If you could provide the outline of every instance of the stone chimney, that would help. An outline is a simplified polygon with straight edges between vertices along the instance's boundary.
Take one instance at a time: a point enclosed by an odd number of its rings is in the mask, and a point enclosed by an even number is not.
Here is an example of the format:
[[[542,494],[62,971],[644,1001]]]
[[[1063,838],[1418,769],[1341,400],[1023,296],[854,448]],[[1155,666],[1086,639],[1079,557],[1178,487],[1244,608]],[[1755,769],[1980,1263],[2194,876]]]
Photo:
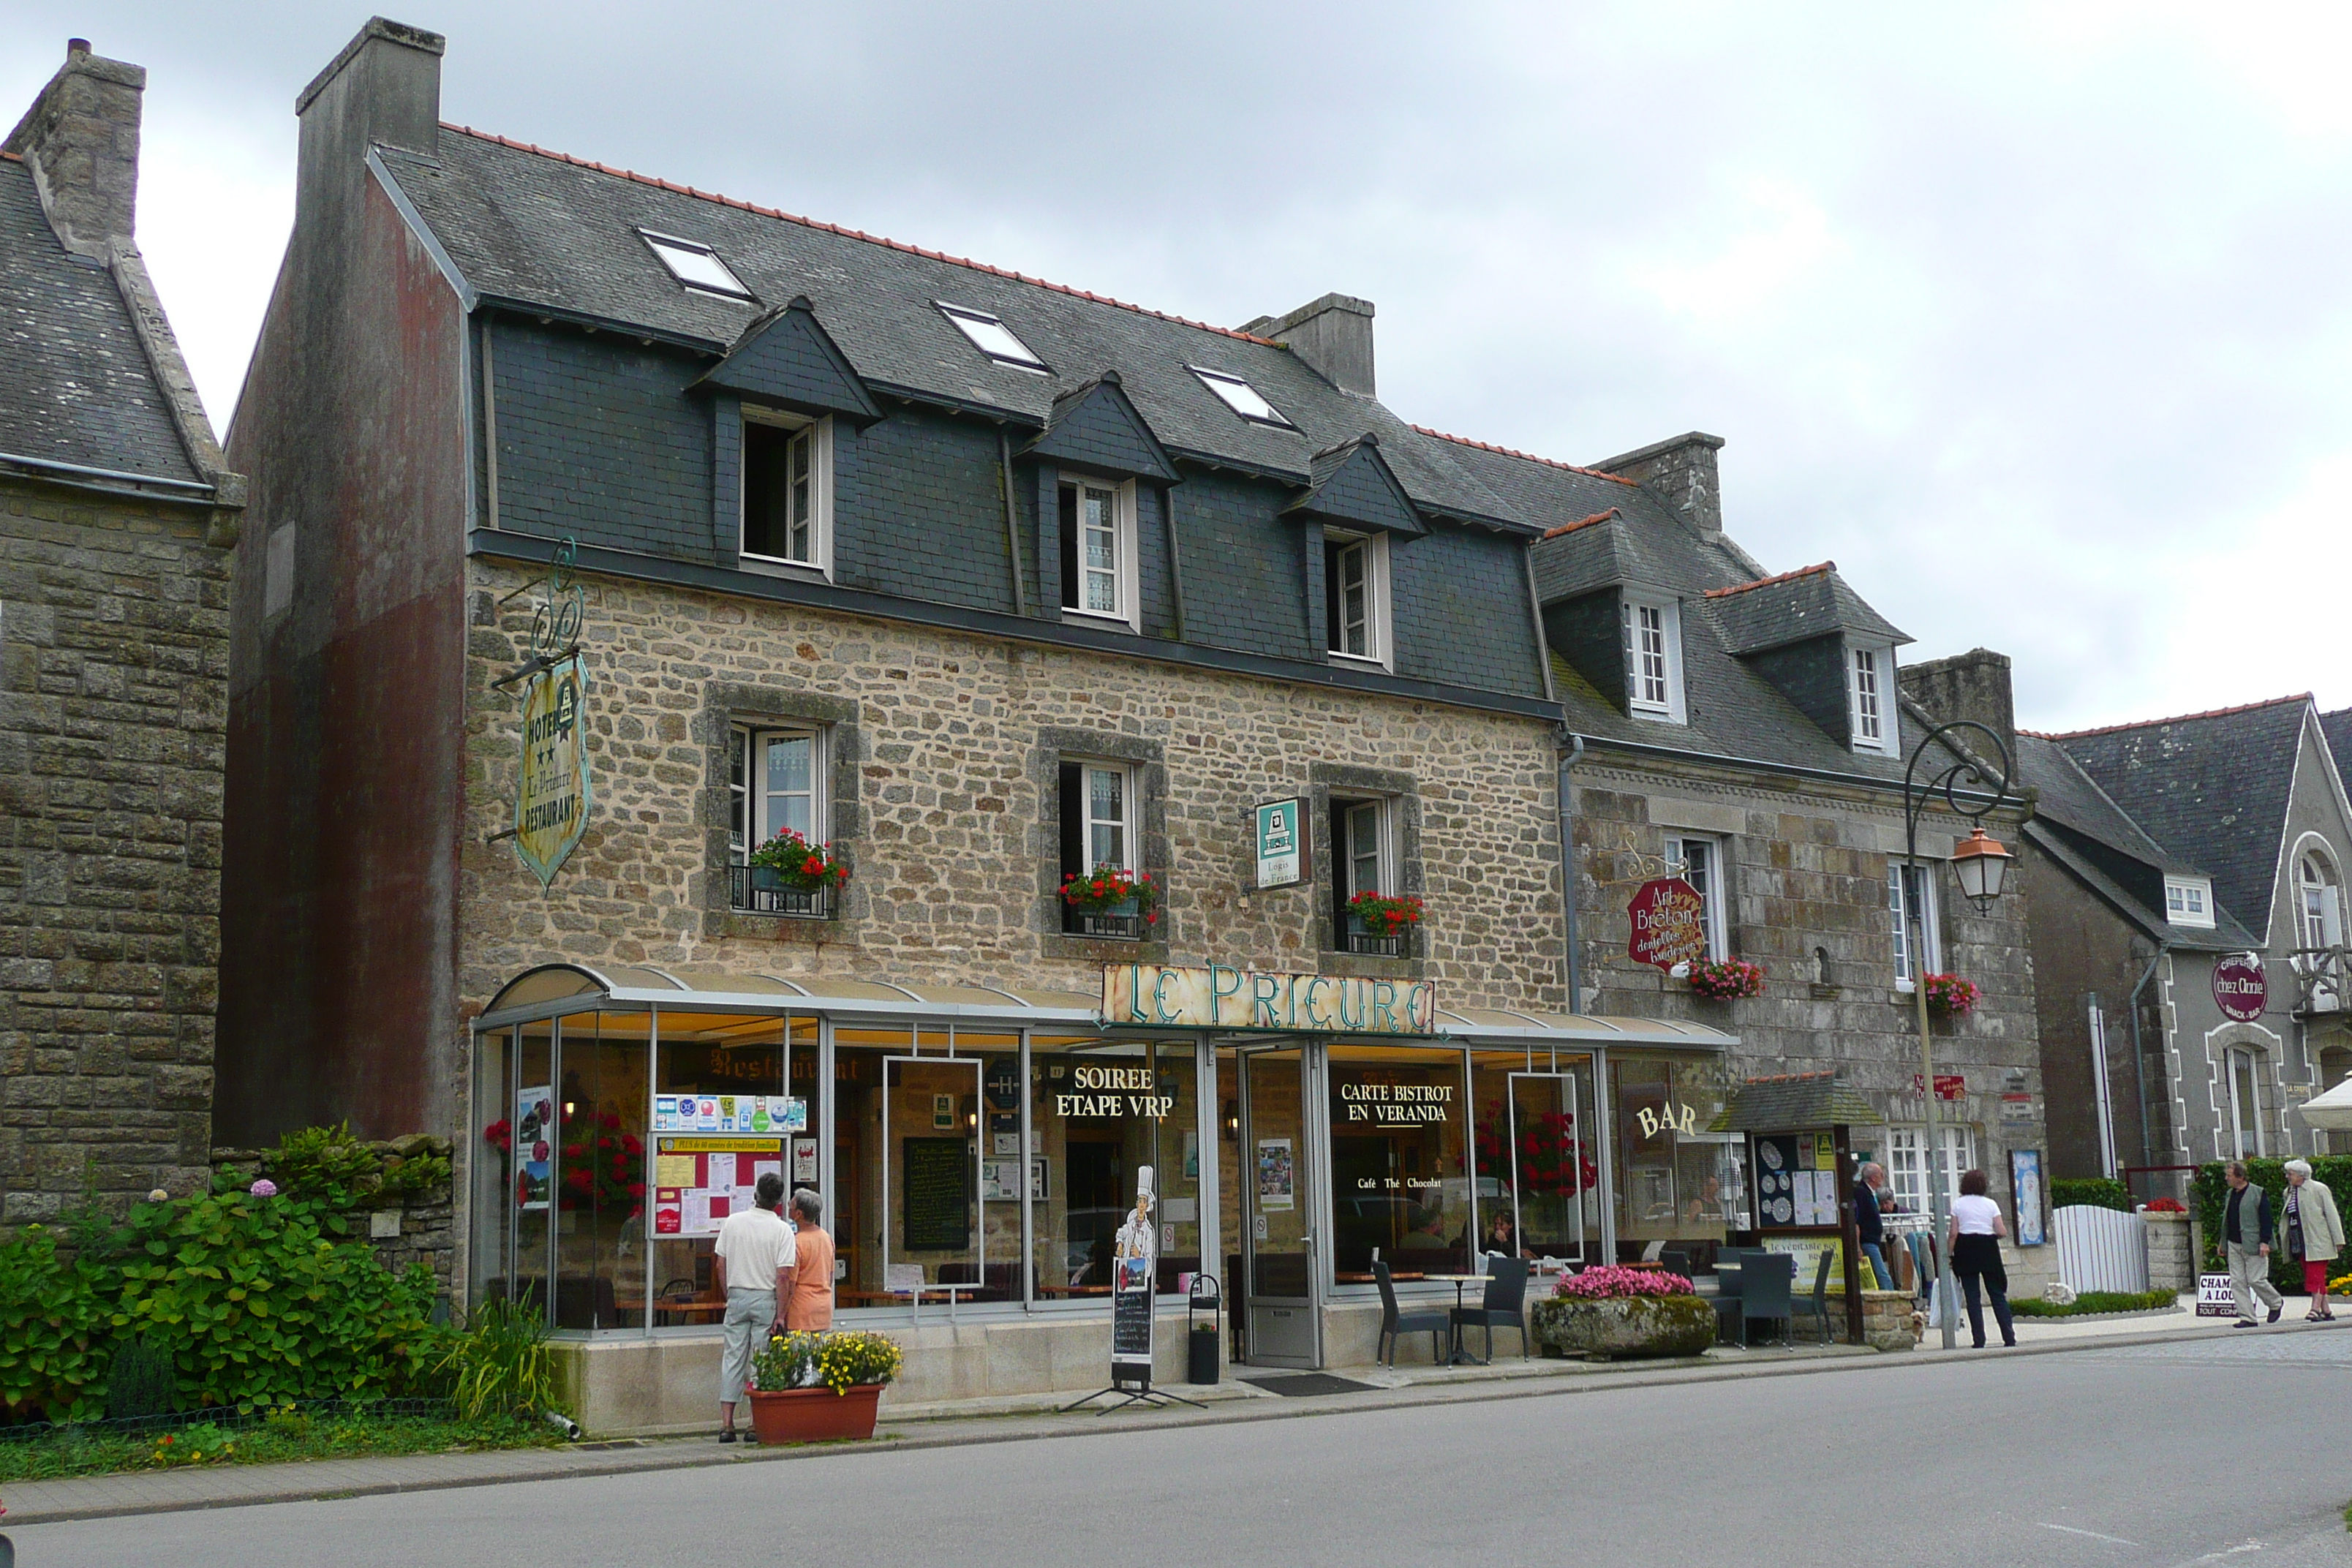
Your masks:
[[[1900,690],[1938,723],[1965,720],[1983,724],[1999,736],[2014,766],[2016,745],[2011,658],[1980,647],[1963,654],[1900,668],[1897,676]]]
[[[145,68],[92,55],[88,40],[70,39],[65,62],[5,142],[5,150],[23,156],[32,173],[44,212],[62,244],[72,254],[103,261],[115,240],[130,241],[134,235],[136,189]]]
[[[1373,331],[1374,306],[1371,301],[1331,292],[1279,318],[1260,317],[1238,330],[1284,342],[1296,356],[1341,390],[1370,397],[1375,395]]]
[[[1663,499],[1705,538],[1718,539],[1723,532],[1717,453],[1725,443],[1723,437],[1694,431],[1592,464],[1592,468],[1634,480]]]
[[[378,16],[372,18],[299,95],[295,106],[301,126],[301,160],[309,164],[319,153],[347,155],[352,163],[363,162],[368,146],[380,142],[431,156],[438,153],[440,64],[446,42],[441,35]]]

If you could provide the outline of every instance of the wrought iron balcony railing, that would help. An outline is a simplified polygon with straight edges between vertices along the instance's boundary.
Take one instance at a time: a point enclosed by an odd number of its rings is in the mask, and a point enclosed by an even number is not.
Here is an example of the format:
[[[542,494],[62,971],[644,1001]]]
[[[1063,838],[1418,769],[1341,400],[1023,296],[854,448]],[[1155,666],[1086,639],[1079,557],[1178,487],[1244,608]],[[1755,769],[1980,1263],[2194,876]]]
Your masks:
[[[1129,906],[1129,912],[1080,910],[1064,903],[1062,907],[1062,930],[1065,934],[1095,939],[1139,941],[1144,936],[1146,923],[1140,914]]]
[[[748,912],[823,920],[834,919],[836,912],[835,889],[803,890],[785,887],[775,870],[739,865],[730,867],[730,908]]]

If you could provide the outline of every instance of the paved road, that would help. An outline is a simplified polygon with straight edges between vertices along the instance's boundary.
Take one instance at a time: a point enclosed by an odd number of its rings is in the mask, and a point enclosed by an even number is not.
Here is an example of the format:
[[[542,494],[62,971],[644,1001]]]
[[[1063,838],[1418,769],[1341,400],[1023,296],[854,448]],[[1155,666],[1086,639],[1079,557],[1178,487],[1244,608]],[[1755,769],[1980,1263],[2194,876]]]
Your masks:
[[[1248,1424],[518,1485],[31,1527],[14,1531],[21,1564],[284,1568],[477,1563],[506,1568],[717,1568],[803,1562],[957,1568],[1255,1563],[1336,1564],[1350,1568],[1598,1560],[1685,1564],[2026,1564],[2061,1568],[2224,1563],[2266,1568],[2352,1565],[2341,1510],[2352,1496],[2352,1332],[2261,1335],[2065,1354],[1831,1371],[1799,1377],[1584,1393]]]

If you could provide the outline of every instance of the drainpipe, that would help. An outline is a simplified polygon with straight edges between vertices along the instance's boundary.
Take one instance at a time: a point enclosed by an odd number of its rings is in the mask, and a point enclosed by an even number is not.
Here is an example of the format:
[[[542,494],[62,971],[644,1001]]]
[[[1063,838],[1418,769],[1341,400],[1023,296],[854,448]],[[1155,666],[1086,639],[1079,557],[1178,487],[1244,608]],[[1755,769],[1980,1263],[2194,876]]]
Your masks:
[[[2129,1008],[2143,1164],[2147,1163],[2152,1148],[2147,1095],[2143,1052],[2141,1044],[2140,997],[2169,948],[2159,940],[2156,952],[2130,994]]]
[[[1572,839],[1570,800],[1570,772],[1586,752],[1581,735],[1563,727],[1562,732],[1566,744],[1561,747],[1558,775],[1557,802],[1561,868],[1563,878],[1563,906],[1569,1012],[1576,1015],[1581,1009],[1580,965],[1579,960],[1577,878]]]

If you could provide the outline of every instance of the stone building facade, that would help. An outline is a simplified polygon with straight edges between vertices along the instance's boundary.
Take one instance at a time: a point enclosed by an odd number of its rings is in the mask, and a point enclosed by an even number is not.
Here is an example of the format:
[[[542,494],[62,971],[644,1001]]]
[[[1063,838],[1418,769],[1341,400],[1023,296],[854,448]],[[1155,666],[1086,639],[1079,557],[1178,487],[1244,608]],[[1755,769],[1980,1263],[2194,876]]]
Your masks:
[[[13,326],[0,343],[0,1223],[47,1220],[89,1194],[106,1200],[201,1187],[208,1177],[214,1071],[230,567],[243,484],[225,465],[132,238],[142,68],[93,55],[80,39],[0,152],[0,267]]]

